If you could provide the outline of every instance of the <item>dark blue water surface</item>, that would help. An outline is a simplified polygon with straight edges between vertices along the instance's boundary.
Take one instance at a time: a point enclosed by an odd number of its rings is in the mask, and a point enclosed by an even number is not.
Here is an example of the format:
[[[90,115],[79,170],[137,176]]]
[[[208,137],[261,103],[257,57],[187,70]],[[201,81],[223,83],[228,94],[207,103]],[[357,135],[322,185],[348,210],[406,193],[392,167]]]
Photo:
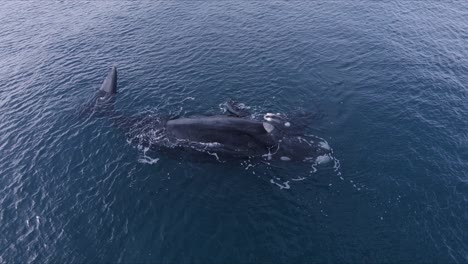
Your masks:
[[[468,262],[468,4],[464,1],[366,1],[162,1],[4,1],[0,9],[0,262],[11,263],[109,262],[202,263],[389,262]],[[307,134],[324,138],[333,150],[334,161],[313,168],[310,164],[286,164],[276,167],[240,162],[195,161],[178,159],[159,153],[148,153],[140,146],[128,143],[128,138],[103,117],[88,118],[80,115],[80,109],[95,93],[111,65],[119,68],[119,91],[116,108],[129,115],[162,113],[183,116],[221,113],[220,104],[231,98],[244,102],[258,117],[267,112],[311,112]]]

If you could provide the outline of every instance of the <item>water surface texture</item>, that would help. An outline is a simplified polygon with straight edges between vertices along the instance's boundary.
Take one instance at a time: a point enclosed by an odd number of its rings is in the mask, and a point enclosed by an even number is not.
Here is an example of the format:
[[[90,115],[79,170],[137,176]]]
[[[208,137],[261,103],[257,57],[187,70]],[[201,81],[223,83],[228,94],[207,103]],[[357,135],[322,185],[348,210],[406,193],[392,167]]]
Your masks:
[[[468,4],[464,1],[364,1],[73,1],[4,1],[0,10],[0,263],[51,263],[132,262],[174,263],[421,262],[468,262],[468,19]],[[219,105],[231,98],[247,104],[253,114],[310,112],[308,134],[325,139],[333,150],[335,161],[312,168],[309,163],[273,167],[245,162],[188,161],[158,153],[147,154],[145,149],[129,143],[127,137],[103,117],[88,118],[80,115],[80,109],[96,92],[112,64],[119,68],[119,92],[115,108],[130,115],[163,113],[184,116],[222,113]]]

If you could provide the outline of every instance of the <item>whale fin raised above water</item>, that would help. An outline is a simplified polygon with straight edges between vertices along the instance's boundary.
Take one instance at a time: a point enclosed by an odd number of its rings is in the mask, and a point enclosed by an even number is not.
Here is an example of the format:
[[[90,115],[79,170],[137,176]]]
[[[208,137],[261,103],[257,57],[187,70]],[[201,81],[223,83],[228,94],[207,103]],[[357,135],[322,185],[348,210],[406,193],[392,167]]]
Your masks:
[[[117,68],[114,66],[112,66],[112,67],[106,78],[102,84],[100,88],[100,91],[102,91],[106,93],[108,95],[112,95],[117,93]]]
[[[114,65],[110,70],[103,82],[100,88],[95,96],[93,105],[90,109],[94,112],[100,114],[105,114],[113,112],[114,108],[115,100],[115,96],[114,96],[117,92],[117,69]]]

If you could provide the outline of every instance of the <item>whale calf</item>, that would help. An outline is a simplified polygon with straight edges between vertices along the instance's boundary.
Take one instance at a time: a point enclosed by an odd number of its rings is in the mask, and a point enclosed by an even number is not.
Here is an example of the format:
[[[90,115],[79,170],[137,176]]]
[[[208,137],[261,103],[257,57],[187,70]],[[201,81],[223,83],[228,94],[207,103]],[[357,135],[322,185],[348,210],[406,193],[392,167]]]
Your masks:
[[[130,142],[151,150],[162,152],[188,152],[203,155],[213,155],[220,158],[257,159],[270,161],[275,160],[284,162],[297,161],[315,161],[318,157],[330,154],[330,149],[322,146],[328,146],[318,139],[312,140],[303,135],[294,132],[294,128],[284,115],[267,113],[262,120],[247,118],[245,112],[233,116],[225,115],[181,117],[175,119],[165,116],[126,116],[114,109],[114,103],[117,92],[117,67],[112,67],[97,93],[94,104],[94,111],[105,112],[114,125],[125,132]],[[235,108],[235,104],[231,104],[229,112],[241,113]]]

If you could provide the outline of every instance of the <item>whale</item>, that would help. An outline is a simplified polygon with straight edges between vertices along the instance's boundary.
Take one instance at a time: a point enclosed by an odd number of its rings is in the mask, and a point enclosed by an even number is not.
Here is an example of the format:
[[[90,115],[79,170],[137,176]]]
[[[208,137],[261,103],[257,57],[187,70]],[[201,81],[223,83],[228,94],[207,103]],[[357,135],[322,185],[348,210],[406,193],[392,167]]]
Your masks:
[[[117,92],[117,69],[114,65],[108,73],[94,99],[92,110],[108,117],[114,126],[124,131],[129,142],[146,149],[163,153],[188,153],[213,157],[217,159],[255,159],[267,161],[280,161],[284,162],[305,161],[316,161],[320,157],[325,157],[331,154],[327,143],[319,138],[311,138],[296,131],[294,127],[285,115],[269,113],[265,113],[262,119],[255,119],[246,114],[244,109],[238,109],[238,103],[228,103],[227,112],[235,114],[179,117],[172,117],[167,115],[153,116],[128,116],[114,109]]]

